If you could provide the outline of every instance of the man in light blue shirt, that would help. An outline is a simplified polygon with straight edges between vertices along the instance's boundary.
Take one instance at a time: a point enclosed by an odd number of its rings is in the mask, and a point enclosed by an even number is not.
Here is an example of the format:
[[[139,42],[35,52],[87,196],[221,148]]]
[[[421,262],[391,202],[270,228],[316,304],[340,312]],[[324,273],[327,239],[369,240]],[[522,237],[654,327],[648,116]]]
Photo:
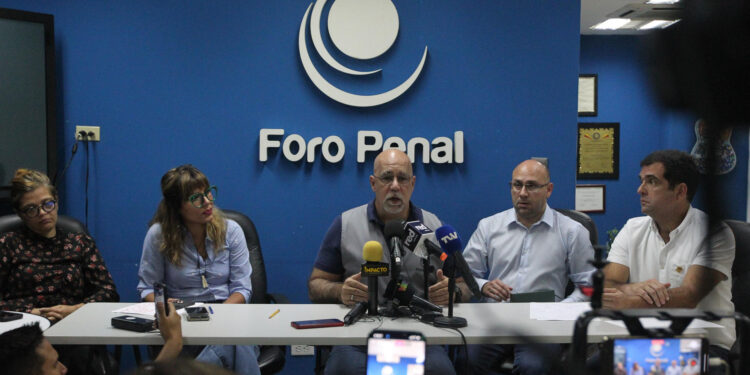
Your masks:
[[[590,278],[594,268],[587,262],[595,257],[588,232],[581,224],[550,208],[547,203],[554,186],[550,179],[549,171],[545,165],[535,160],[525,160],[514,169],[510,186],[513,208],[481,220],[464,250],[464,256],[481,289],[483,302],[509,301],[511,294],[541,291],[552,291],[556,302],[570,302],[583,301],[587,298],[577,289],[569,296],[565,297],[565,290],[569,279],[577,286],[590,285]],[[538,359],[522,345],[474,345],[469,348],[469,364],[473,373],[490,374],[495,373],[507,357],[515,353],[514,366],[523,374],[543,374],[549,372],[549,363]],[[553,344],[549,349],[559,350],[559,346]]]

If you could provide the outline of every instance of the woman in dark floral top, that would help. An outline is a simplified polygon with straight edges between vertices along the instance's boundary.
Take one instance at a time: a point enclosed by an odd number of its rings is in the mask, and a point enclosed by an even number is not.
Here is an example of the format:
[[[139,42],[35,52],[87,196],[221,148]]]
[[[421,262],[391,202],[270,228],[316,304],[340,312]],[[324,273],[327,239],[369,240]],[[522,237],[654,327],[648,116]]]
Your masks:
[[[11,199],[14,209],[25,224],[21,230],[2,234],[0,238],[0,310],[23,311],[43,316],[54,322],[62,319],[88,302],[118,302],[119,298],[113,280],[92,238],[84,233],[70,233],[56,227],[58,206],[56,189],[44,174],[33,170],[19,169],[12,180]]]

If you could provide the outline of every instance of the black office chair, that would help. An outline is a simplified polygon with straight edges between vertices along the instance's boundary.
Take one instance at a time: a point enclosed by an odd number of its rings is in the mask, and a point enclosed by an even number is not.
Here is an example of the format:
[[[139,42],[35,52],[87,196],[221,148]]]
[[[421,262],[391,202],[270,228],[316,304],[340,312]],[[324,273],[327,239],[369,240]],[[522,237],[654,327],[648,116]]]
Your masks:
[[[118,374],[118,363],[121,357],[121,346],[115,346],[115,352],[113,357],[106,349],[106,346],[91,346],[89,365],[99,367],[101,372],[105,374]],[[84,233],[88,235],[89,233],[85,225],[75,218],[63,215],[58,215],[56,226],[68,232],[75,233]],[[0,216],[0,234],[12,231],[19,231],[24,225],[20,217],[15,214],[6,215]]]
[[[277,303],[288,304],[289,300],[286,296],[279,294],[271,294],[267,293],[267,281],[265,267],[258,235],[254,223],[245,215],[237,211],[232,210],[222,209],[226,217],[238,223],[243,230],[246,239],[252,270],[251,281],[253,292],[250,303]],[[273,346],[261,345],[258,360],[259,366],[263,375],[275,374],[282,370],[285,364],[286,346]]]
[[[736,311],[744,314],[750,316],[750,223],[734,220],[725,220],[724,222],[728,225],[734,234],[736,249],[734,262],[732,266],[732,300]],[[733,348],[732,353],[737,356],[739,355],[739,347],[741,341],[746,341],[747,337],[741,337],[738,330],[737,335],[737,340]]]
[[[555,209],[555,210],[572,219],[580,223],[588,230],[590,235],[590,239],[592,246],[598,246],[598,234],[596,226],[593,220],[590,216],[585,213],[578,211],[570,209]]]

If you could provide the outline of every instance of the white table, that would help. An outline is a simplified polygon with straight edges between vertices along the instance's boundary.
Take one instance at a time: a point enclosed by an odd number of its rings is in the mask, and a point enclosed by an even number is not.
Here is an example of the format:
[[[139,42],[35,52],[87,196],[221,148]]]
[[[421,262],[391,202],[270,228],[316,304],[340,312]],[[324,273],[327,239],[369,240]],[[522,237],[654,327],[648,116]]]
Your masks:
[[[342,305],[328,304],[248,304],[244,305],[212,304],[213,313],[209,322],[190,322],[183,320],[183,336],[185,345],[239,344],[290,345],[294,344],[317,345],[365,345],[369,332],[375,328],[418,331],[424,334],[428,344],[462,344],[461,336],[455,330],[436,327],[407,318],[396,319],[384,317],[374,319],[366,317],[350,326],[298,330],[290,326],[291,321],[333,318],[342,319],[350,309]],[[491,343],[521,343],[520,334],[535,342],[554,343],[570,343],[573,332],[574,321],[539,321],[529,319],[529,303],[465,303],[455,306],[454,315],[468,319],[468,327],[461,328],[468,344]],[[127,306],[133,303],[89,303],[44,332],[45,337],[53,344],[124,345],[156,345],[164,343],[158,332],[140,333],[117,329],[111,326],[112,311]],[[589,327],[589,342],[600,342],[607,336],[619,336],[628,334],[625,329],[605,322],[593,321]],[[277,309],[281,311],[272,318],[268,317]],[[701,330],[692,330],[696,333],[705,332]]]
[[[23,318],[6,322],[0,322],[0,334],[20,327],[24,325],[36,323],[38,322],[41,330],[46,330],[50,325],[50,321],[43,317],[36,315],[28,313],[22,312],[14,312],[22,315]]]

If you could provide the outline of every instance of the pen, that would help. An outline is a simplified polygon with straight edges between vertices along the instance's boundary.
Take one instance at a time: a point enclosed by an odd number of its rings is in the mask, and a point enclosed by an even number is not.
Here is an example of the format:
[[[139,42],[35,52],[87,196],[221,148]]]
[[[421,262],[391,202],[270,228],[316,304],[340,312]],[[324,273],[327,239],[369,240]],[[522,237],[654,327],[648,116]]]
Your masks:
[[[211,306],[208,306],[209,310],[211,314],[214,314],[214,312]]]
[[[280,312],[280,309],[278,309],[274,311],[268,318],[269,319],[273,318],[276,315]]]

